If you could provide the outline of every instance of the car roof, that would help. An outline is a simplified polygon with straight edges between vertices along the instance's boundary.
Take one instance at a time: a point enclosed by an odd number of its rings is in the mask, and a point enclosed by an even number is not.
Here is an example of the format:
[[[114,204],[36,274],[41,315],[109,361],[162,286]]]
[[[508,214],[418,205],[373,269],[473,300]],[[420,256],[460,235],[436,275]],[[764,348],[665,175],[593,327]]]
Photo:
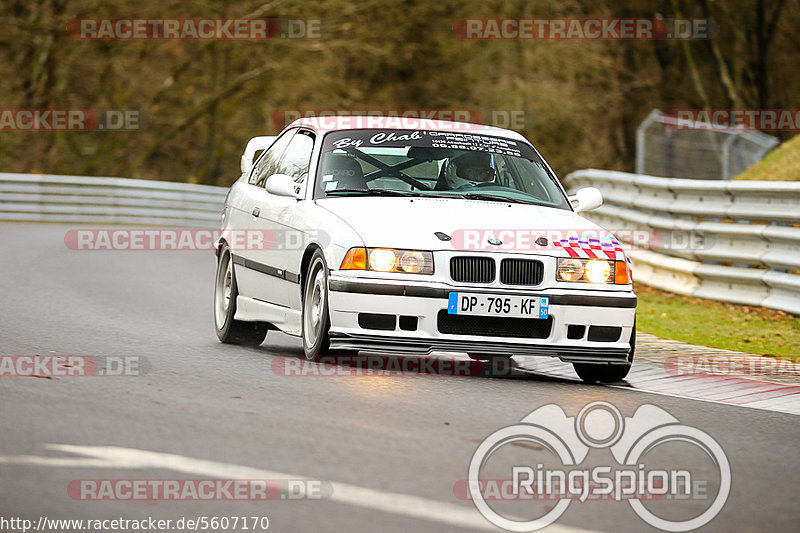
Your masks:
[[[331,116],[305,117],[297,119],[286,128],[307,127],[319,133],[326,133],[332,131],[361,130],[365,129],[402,130],[451,131],[458,133],[489,135],[530,143],[525,137],[514,131],[502,128],[480,124],[412,117],[351,115],[349,116]]]

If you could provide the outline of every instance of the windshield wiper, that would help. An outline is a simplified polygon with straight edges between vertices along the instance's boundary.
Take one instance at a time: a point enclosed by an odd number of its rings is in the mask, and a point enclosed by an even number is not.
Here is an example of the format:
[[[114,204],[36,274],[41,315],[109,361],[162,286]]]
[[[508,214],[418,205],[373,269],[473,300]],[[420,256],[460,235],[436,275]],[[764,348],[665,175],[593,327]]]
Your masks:
[[[385,188],[367,189],[343,188],[326,191],[326,195],[331,196],[346,196],[351,195],[355,196],[359,195],[364,196],[388,196],[403,197],[412,196],[416,197],[451,198],[463,198],[477,200],[500,201],[504,202],[541,205],[535,202],[498,195],[483,193],[476,193],[472,192],[468,193],[412,191],[396,189],[383,189]]]
[[[347,195],[380,196],[415,196],[419,193],[395,189],[360,189],[345,188],[341,189],[337,189],[326,191],[326,196]]]
[[[517,203],[537,205],[545,205],[538,202],[499,195],[483,193],[477,193],[471,192],[462,194],[463,198],[478,200],[499,201],[513,203]]]

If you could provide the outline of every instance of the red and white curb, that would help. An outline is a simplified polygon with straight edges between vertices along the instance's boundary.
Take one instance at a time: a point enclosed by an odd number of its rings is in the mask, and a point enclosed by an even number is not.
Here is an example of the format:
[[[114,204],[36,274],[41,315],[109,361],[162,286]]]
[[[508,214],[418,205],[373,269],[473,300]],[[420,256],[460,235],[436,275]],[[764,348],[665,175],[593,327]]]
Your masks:
[[[760,409],[796,415],[800,415],[800,378],[797,371],[800,365],[749,354],[693,345],[660,339],[652,335],[637,332],[637,354],[632,368],[624,383],[612,387]],[[571,366],[556,359],[535,358],[535,361],[520,361],[520,369],[564,378],[577,379]]]

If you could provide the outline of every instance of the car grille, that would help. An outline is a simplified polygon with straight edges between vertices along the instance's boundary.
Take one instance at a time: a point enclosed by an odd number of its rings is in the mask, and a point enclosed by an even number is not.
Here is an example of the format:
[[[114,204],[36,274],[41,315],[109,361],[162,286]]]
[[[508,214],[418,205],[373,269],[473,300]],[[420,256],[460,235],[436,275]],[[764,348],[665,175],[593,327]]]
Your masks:
[[[450,314],[444,309],[439,311],[437,319],[437,328],[440,333],[459,335],[466,335],[544,339],[550,336],[552,325],[552,316],[545,319],[537,319],[509,317],[474,316]]]
[[[538,285],[542,282],[544,268],[542,262],[537,260],[521,259],[502,259],[500,269],[500,280],[502,284],[511,285]]]
[[[495,262],[493,258],[487,257],[453,257],[450,261],[450,271],[451,277],[455,282],[476,283],[492,283],[495,278]]]

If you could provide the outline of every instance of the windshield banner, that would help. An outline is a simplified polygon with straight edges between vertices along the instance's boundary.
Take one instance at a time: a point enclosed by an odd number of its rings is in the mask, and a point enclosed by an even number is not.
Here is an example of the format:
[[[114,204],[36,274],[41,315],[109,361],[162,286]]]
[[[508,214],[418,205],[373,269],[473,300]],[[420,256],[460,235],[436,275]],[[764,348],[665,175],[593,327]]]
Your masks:
[[[526,143],[511,139],[472,133],[446,131],[379,129],[353,130],[330,132],[324,137],[323,152],[328,152],[338,149],[347,151],[354,149],[388,147],[415,147],[445,150],[463,150],[487,152],[524,158],[531,160],[539,160],[533,149]],[[441,158],[441,153],[430,152],[431,159]]]

